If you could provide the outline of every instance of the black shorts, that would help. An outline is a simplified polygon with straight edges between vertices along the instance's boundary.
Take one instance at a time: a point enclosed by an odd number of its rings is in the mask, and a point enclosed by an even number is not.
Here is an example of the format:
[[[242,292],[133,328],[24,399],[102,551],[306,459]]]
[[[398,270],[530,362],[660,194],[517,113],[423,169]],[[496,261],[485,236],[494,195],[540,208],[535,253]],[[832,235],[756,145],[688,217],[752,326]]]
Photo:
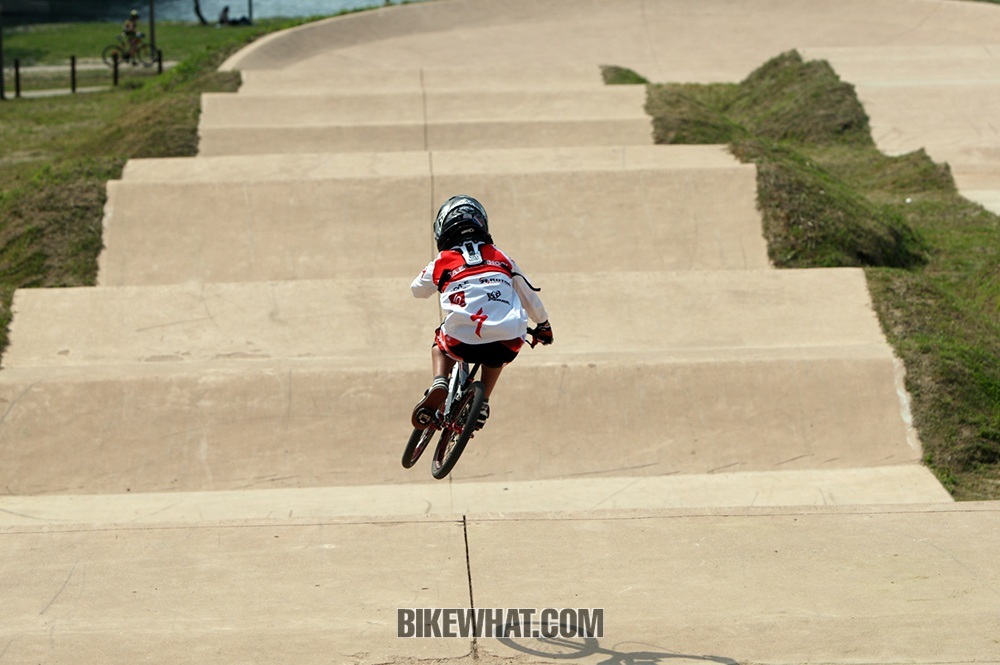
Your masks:
[[[469,344],[461,342],[441,333],[440,329],[436,331],[435,344],[447,355],[458,360],[463,360],[470,363],[478,363],[491,368],[499,368],[513,361],[519,353],[523,340],[519,339],[492,342],[481,344]]]

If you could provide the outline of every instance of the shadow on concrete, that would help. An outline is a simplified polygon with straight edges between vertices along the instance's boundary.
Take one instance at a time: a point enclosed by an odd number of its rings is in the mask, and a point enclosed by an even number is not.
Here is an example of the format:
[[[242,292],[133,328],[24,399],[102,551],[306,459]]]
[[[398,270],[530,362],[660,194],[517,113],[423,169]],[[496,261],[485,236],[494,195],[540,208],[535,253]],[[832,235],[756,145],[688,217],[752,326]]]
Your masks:
[[[739,665],[739,661],[727,657],[708,655],[682,654],[639,643],[622,643],[622,645],[634,644],[643,647],[651,647],[651,650],[620,650],[603,647],[597,637],[570,637],[580,632],[574,627],[563,624],[558,628],[559,637],[497,637],[498,642],[514,650],[534,656],[549,659],[568,660],[586,658],[592,656],[607,656],[606,660],[595,661],[602,665],[646,665],[661,664],[683,661],[717,663],[724,665]],[[537,623],[530,626],[523,626],[518,632],[523,635],[540,635],[541,629]]]

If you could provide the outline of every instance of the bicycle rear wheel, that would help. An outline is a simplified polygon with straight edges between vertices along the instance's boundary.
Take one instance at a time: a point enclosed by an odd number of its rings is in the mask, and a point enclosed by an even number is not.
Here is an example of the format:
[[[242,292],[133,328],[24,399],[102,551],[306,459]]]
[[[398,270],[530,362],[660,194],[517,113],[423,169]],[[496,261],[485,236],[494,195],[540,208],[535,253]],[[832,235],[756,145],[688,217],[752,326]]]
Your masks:
[[[447,476],[454,467],[464,450],[475,430],[476,423],[485,398],[485,390],[482,382],[476,380],[453,407],[454,418],[445,419],[452,421],[443,428],[432,461],[432,476],[437,479],[442,479]]]
[[[119,64],[123,62],[123,53],[121,47],[116,44],[112,44],[105,47],[102,52],[102,61],[109,67],[114,67],[114,56],[117,52]]]
[[[433,427],[429,427],[425,429],[414,429],[404,450],[402,458],[402,466],[405,468],[411,468],[418,460],[432,439],[437,430]]]

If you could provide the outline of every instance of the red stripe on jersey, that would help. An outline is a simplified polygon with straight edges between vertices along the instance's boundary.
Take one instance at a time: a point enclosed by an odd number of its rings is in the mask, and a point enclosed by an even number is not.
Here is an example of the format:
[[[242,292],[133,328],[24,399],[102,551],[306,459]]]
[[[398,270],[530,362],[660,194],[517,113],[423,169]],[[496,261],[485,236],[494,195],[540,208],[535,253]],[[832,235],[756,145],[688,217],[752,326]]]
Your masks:
[[[502,272],[511,278],[513,270],[512,262],[505,254],[493,245],[482,245],[479,252],[483,258],[483,263],[473,266],[466,266],[464,258],[461,252],[457,250],[446,250],[441,252],[434,265],[433,278],[440,291],[452,281],[487,272]],[[442,278],[447,271],[451,271],[447,279],[442,285]]]

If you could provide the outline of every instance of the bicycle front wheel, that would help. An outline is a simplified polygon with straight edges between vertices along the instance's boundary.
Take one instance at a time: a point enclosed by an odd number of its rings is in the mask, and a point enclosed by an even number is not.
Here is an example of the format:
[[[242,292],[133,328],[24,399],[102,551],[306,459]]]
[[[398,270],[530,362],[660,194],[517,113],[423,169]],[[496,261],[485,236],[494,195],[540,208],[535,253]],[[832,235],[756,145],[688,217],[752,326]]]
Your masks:
[[[402,457],[402,466],[405,468],[411,468],[418,460],[427,446],[433,438],[434,434],[437,430],[433,427],[429,427],[425,429],[419,429],[415,428],[408,441]]]
[[[143,43],[136,50],[136,58],[143,66],[148,67],[152,66],[154,63],[154,53],[152,48],[149,44]]]
[[[443,429],[432,460],[432,476],[437,479],[444,479],[454,467],[473,434],[485,397],[485,390],[482,382],[477,381],[465,392],[453,407],[454,418],[450,418]]]

